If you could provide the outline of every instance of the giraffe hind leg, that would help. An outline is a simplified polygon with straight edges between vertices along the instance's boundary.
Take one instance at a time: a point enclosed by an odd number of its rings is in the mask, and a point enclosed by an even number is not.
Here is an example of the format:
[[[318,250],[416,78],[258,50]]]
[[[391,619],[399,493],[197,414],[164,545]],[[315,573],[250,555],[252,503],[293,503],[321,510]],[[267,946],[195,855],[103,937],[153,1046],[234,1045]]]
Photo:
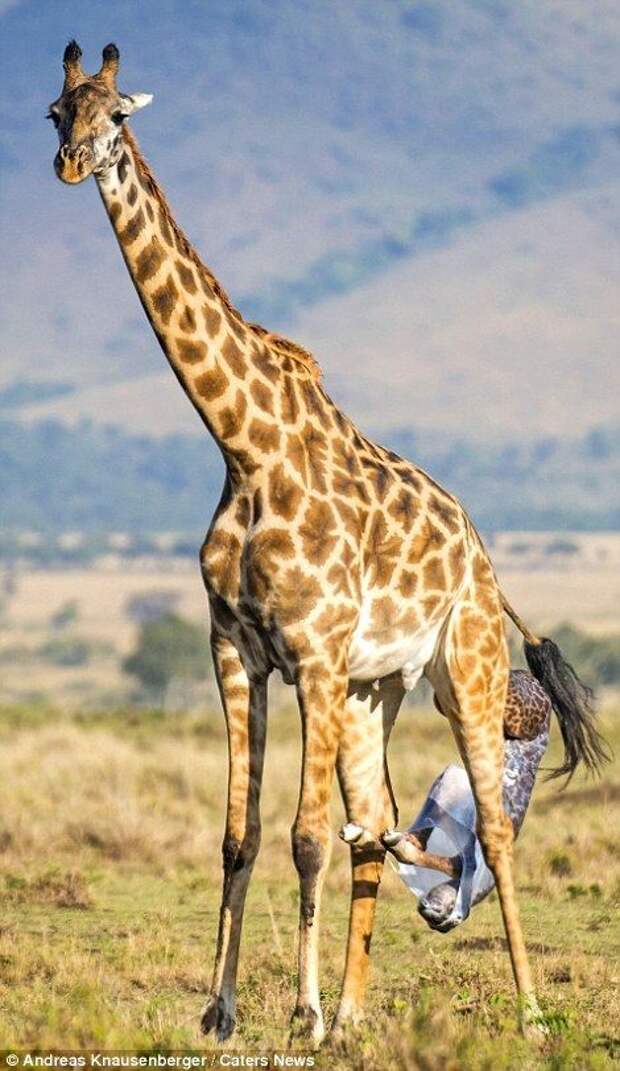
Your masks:
[[[468,772],[477,810],[477,830],[487,864],[493,873],[500,903],[518,997],[520,1018],[524,1030],[534,1021],[540,1020],[516,898],[512,864],[513,826],[503,808],[502,789],[504,754],[503,724],[508,682],[508,657],[499,603],[489,582],[481,591],[471,590],[454,609],[428,674],[435,689],[441,709],[447,713],[465,766]]]

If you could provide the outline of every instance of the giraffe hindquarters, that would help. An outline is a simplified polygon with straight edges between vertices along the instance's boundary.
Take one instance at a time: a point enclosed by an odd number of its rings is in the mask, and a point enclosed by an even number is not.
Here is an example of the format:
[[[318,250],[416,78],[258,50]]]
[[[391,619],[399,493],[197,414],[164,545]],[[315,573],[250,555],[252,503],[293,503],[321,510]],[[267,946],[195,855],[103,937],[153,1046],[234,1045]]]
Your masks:
[[[340,1000],[334,1025],[335,1031],[342,1031],[347,1023],[357,1021],[361,1016],[366,984],[376,902],[386,853],[379,837],[386,828],[392,828],[398,818],[387,768],[386,749],[389,736],[405,693],[399,675],[383,679],[378,691],[364,687],[350,695],[347,701],[345,721],[338,751],[337,768],[348,824],[361,830],[361,834],[351,845],[352,890],[345,969]]]
[[[494,876],[501,907],[514,976],[520,1000],[520,1011],[531,1019],[539,1015],[534,995],[530,969],[519,917],[514,885],[512,862],[513,826],[503,807],[502,786],[504,759],[503,725],[508,683],[509,663],[499,599],[491,577],[485,577],[467,591],[452,611],[432,661],[426,672],[435,690],[440,709],[448,716],[465,766],[468,772],[477,810],[478,834],[486,861]]]

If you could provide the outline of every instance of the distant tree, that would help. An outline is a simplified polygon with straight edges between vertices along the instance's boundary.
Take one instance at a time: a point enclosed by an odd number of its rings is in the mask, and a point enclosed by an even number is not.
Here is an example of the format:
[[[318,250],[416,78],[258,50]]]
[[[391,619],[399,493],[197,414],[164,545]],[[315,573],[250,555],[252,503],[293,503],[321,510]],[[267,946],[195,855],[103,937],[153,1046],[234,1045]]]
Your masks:
[[[142,622],[135,650],[123,663],[124,671],[138,679],[147,693],[156,701],[163,704],[168,687],[173,681],[194,682],[205,679],[208,673],[209,655],[206,632],[203,628],[185,620],[174,614],[168,614],[158,620]]]
[[[51,616],[50,623],[54,630],[61,630],[75,623],[79,616],[78,602],[74,598],[64,602]]]
[[[587,457],[596,460],[605,460],[611,456],[613,450],[613,446],[611,436],[607,430],[599,427],[600,428],[594,428],[585,436],[585,452]]]
[[[86,665],[89,661],[92,652],[88,642],[77,637],[55,637],[48,641],[39,648],[39,656],[46,661],[55,665],[66,667],[74,667]]]
[[[2,581],[2,592],[9,599],[14,597],[18,589],[18,580],[16,571],[9,563],[3,576]]]
[[[545,553],[550,556],[557,555],[573,555],[579,553],[579,545],[572,540],[564,539],[556,539],[547,544],[545,549]]]
[[[602,685],[617,686],[620,682],[620,636],[613,634],[602,636],[595,636],[582,631],[569,624],[564,624],[554,631],[553,637],[560,646],[568,661],[572,663],[584,681],[594,687]]]
[[[157,621],[164,617],[173,615],[180,598],[180,592],[167,589],[153,589],[133,595],[126,601],[126,612],[130,620],[138,624],[143,624],[148,622]]]

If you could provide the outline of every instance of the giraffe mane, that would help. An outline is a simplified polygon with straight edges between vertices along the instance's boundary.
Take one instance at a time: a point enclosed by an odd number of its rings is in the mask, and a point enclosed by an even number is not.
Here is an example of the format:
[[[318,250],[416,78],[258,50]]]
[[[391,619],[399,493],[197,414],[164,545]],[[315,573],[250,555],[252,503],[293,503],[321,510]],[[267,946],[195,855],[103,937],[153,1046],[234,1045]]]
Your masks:
[[[322,371],[319,364],[310,352],[297,343],[256,323],[246,321],[239,310],[234,306],[227,293],[212,272],[204,263],[175,219],[165,196],[140,150],[135,134],[125,125],[122,132],[124,140],[131,150],[146,187],[159,204],[174,235],[178,246],[194,263],[204,277],[215,294],[230,314],[263,342],[279,357],[287,357],[303,368],[314,382],[320,382]]]

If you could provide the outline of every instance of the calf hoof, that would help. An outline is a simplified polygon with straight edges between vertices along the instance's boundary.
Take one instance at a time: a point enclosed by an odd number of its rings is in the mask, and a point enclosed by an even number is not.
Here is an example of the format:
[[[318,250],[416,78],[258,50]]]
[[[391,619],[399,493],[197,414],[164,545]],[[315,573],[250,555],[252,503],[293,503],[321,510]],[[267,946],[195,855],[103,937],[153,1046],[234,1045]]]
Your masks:
[[[463,918],[454,914],[454,908],[456,903],[458,888],[458,882],[445,882],[433,888],[418,904],[418,912],[432,929],[442,932],[447,932],[463,922]]]
[[[201,1018],[201,1032],[206,1035],[214,1031],[218,1040],[223,1041],[227,1040],[234,1031],[236,1022],[234,1016],[228,1011],[224,999],[220,996],[213,995],[209,998]]]
[[[397,830],[388,831],[388,830],[381,834],[381,841],[386,849],[390,850],[398,845],[403,839],[404,834]]]
[[[313,1046],[319,1047],[325,1036],[322,1014],[309,1006],[297,1005],[293,1012],[290,1024],[290,1041],[310,1041]]]

